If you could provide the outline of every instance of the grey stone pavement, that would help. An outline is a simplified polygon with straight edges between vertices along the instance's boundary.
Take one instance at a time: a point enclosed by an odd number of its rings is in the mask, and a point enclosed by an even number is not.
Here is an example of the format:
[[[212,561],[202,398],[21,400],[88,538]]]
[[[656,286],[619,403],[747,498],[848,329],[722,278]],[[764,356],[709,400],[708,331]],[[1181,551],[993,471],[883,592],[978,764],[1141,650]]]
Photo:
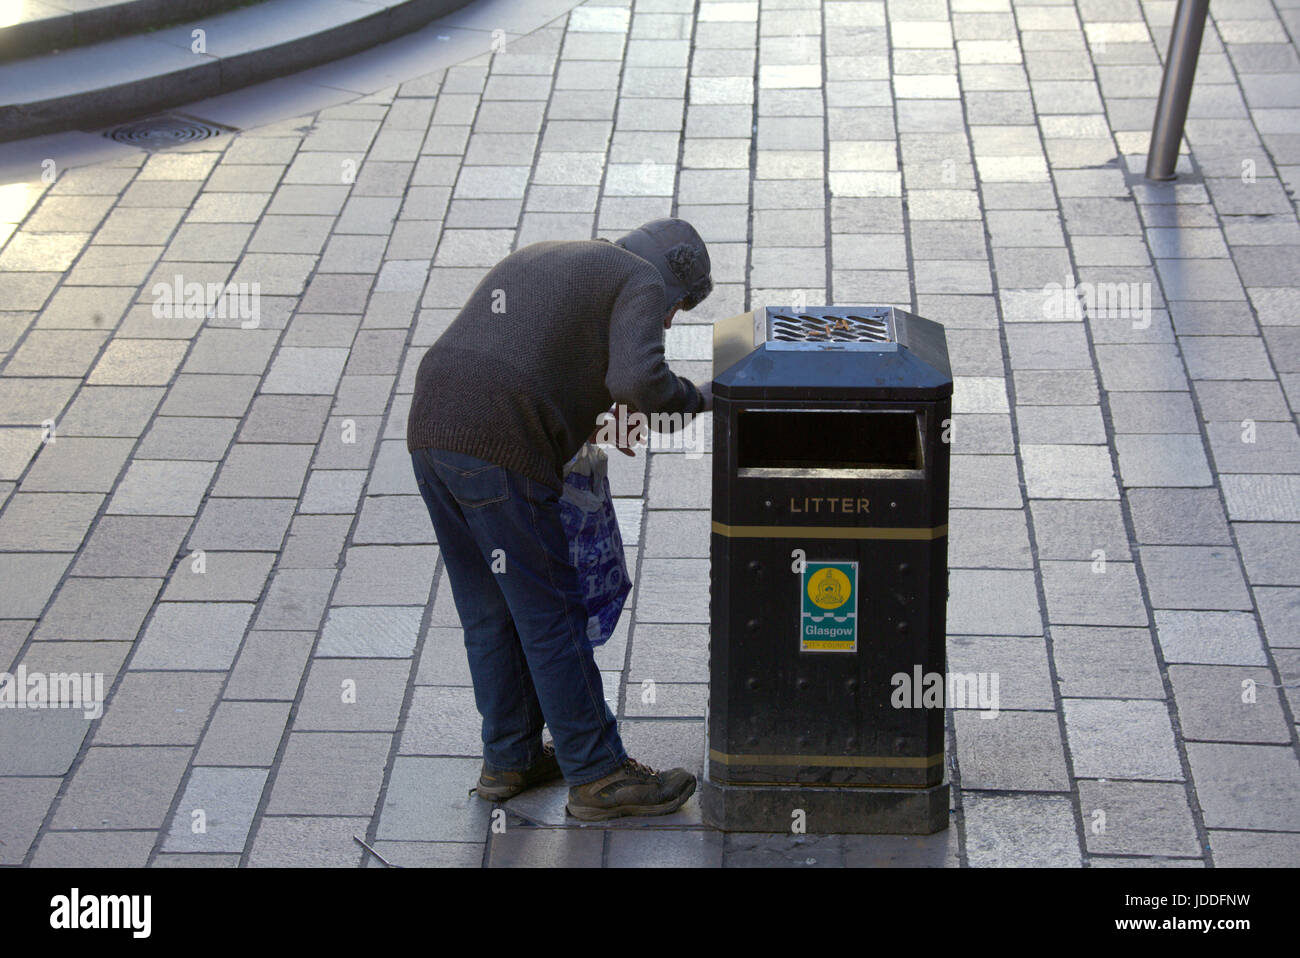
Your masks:
[[[1174,3],[1130,0],[863,0],[592,0],[498,49],[416,79],[170,152],[115,151],[88,165],[32,164],[0,192],[0,645],[0,671],[103,673],[107,707],[98,719],[69,708],[0,709],[0,863],[41,865],[377,866],[354,835],[398,865],[1300,865],[1300,775],[1295,718],[1300,701],[1300,229],[1293,195],[1300,172],[1300,1],[1216,0],[1211,8],[1177,183],[1153,185],[1140,176]],[[415,366],[485,270],[513,248],[539,239],[610,236],[664,214],[691,219],[711,245],[717,291],[668,333],[668,356],[682,375],[708,376],[711,322],[765,303],[897,304],[946,325],[955,382],[948,668],[1000,674],[1000,715],[949,712],[952,828],[931,838],[720,835],[701,825],[696,799],[671,818],[588,828],[564,822],[562,786],[520,795],[501,817],[468,793],[479,766],[478,726],[455,610],[402,441]],[[613,483],[636,585],[618,633],[598,656],[630,753],[650,764],[702,765],[707,677],[709,458],[644,451],[632,461],[615,455]],[[258,319],[169,309],[156,284],[259,284]]]

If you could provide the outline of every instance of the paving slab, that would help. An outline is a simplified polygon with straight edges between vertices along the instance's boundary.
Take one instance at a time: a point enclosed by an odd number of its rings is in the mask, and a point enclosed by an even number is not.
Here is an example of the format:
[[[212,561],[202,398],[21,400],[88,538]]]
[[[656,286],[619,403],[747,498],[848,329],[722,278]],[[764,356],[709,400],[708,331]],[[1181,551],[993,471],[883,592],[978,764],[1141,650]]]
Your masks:
[[[1164,699],[1165,691],[1150,631],[1145,629],[1053,625],[1051,629],[1052,655],[1061,694],[1069,698],[1139,698]]]
[[[168,575],[181,552],[185,534],[192,521],[191,517],[176,517],[121,515],[103,515],[96,524],[81,549],[72,570],[75,575],[101,577],[162,577]]]
[[[218,462],[225,456],[239,421],[233,418],[214,418],[170,416],[156,419],[135,452],[136,459],[196,462]]]
[[[103,868],[144,867],[157,840],[157,833],[152,830],[122,830],[83,832],[50,830],[40,839],[31,863],[36,868]]]
[[[220,692],[223,677],[213,673],[180,672],[164,673],[129,671],[114,691],[109,710],[97,727],[95,745],[192,745],[197,744]]]
[[[11,496],[0,519],[0,548],[15,551],[38,552],[73,552],[81,545],[104,497],[98,494],[56,493],[30,493],[20,492]]]
[[[250,631],[233,666],[224,697],[231,699],[293,701],[296,697],[316,635],[308,632],[280,631],[270,632]]]
[[[245,603],[160,603],[140,641],[132,661],[132,669],[227,671],[232,665],[253,611],[253,606]]]
[[[389,745],[389,736],[382,734],[295,731],[291,733],[278,769],[271,784],[270,800],[266,808],[268,815],[370,816],[375,812]]]
[[[0,780],[0,794],[3,798],[7,812],[4,823],[0,827],[0,863],[7,865],[20,865],[32,844],[58,789],[59,781],[54,778],[27,778],[7,777]]]
[[[615,830],[608,835],[607,863],[609,867],[633,867],[637,868],[674,867],[718,868],[722,866],[724,838],[720,833],[707,830],[659,830],[649,831]]]
[[[366,851],[353,838],[364,835],[368,819],[364,817],[265,815],[255,826],[247,859],[249,867],[281,868],[292,867],[344,868],[358,868]]]
[[[6,708],[0,719],[0,740],[5,746],[0,763],[1,774],[7,776],[66,776],[91,728],[91,720],[81,708],[40,708],[10,709]]]
[[[195,763],[202,766],[267,767],[273,764],[282,736],[287,727],[290,707],[287,702],[256,702],[224,701],[219,703],[204,734],[198,751],[195,756]]]
[[[953,569],[949,576],[949,594],[948,629],[955,635],[1042,635],[1042,621],[1033,574],[1029,572],[1006,571],[963,570]]]
[[[302,731],[396,731],[410,666],[406,661],[346,659],[317,660],[311,662],[294,719],[294,729]]]
[[[253,624],[258,630],[315,630],[320,624],[336,575],[333,569],[285,569],[274,574]]]
[[[1069,798],[1062,796],[1004,796],[967,793],[963,798],[966,835],[966,852],[972,867],[1078,867],[1081,863],[1079,842],[1075,829],[1075,818]]]
[[[72,554],[56,552],[8,552],[0,555],[0,615],[8,619],[37,619],[72,559]]]
[[[239,853],[244,849],[268,773],[264,768],[195,768],[180,799],[171,826],[161,848],[167,852],[220,852]]]
[[[1184,665],[1169,667],[1169,675],[1178,709],[1180,726],[1186,741],[1215,741],[1287,744],[1291,742],[1292,728],[1283,711],[1276,676],[1268,669]]]
[[[467,794],[481,770],[481,761],[475,758],[399,757],[395,761],[388,783],[383,807],[380,812],[377,838],[402,841],[481,841],[487,832],[492,804]]]
[[[1300,816],[1293,799],[1300,775],[1300,766],[1292,748],[1281,746],[1201,743],[1189,743],[1187,747],[1188,760],[1207,828],[1227,828],[1300,832]]]
[[[183,560],[169,578],[162,597],[164,601],[233,601],[256,602],[263,592],[275,557],[268,553],[238,552],[206,552],[200,557],[187,557],[188,561]]]
[[[1030,712],[1006,711],[987,717],[977,712],[962,710],[953,715],[958,765],[961,771],[963,789],[986,791],[1036,791],[1057,792],[1068,791],[1070,786],[1057,715],[1053,712]]]
[[[1175,743],[1168,707],[1163,702],[1112,699],[1108,700],[1064,699],[1063,706],[1074,772],[1080,778],[1129,779],[1180,781],[1184,778]]]
[[[242,551],[278,551],[284,539],[295,507],[294,499],[228,498],[210,497],[204,502],[186,544],[191,549]]]
[[[129,749],[106,747],[91,747],[87,752],[60,798],[51,823],[53,829],[160,829],[192,753],[190,747],[144,747]]]
[[[1079,785],[1080,806],[1085,822],[1084,834],[1088,852],[1100,854],[1125,854],[1145,856],[1178,856],[1199,857],[1202,853],[1185,787],[1181,784],[1149,782],[1081,781]]]
[[[1293,832],[1240,831],[1213,829],[1209,831],[1210,850],[1216,866],[1222,867],[1279,868],[1294,868],[1300,861],[1300,838]]]
[[[1138,550],[1153,606],[1164,609],[1250,609],[1250,597],[1235,554],[1229,548],[1190,546],[1143,546]]]

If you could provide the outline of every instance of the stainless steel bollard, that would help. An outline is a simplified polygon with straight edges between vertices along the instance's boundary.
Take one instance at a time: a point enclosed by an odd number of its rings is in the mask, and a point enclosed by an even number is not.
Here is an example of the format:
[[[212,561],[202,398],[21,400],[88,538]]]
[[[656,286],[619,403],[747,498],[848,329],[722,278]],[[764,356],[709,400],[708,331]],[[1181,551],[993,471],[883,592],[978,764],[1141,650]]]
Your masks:
[[[1182,136],[1209,4],[1209,0],[1179,0],[1171,33],[1153,127],[1146,168],[1146,177],[1151,180],[1166,181],[1174,179],[1179,146]]]

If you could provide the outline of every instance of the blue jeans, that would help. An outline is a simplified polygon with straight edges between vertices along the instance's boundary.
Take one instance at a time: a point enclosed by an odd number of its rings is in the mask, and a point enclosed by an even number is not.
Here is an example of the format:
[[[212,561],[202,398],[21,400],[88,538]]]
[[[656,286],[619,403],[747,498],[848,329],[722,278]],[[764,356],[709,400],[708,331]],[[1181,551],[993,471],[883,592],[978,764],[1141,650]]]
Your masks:
[[[587,617],[577,574],[569,560],[568,542],[561,523],[558,493],[548,486],[478,458],[446,450],[420,449],[411,453],[418,487],[429,511],[461,621],[478,710],[483,718],[483,758],[498,770],[522,771],[541,758],[543,721],[550,729],[561,769],[569,785],[587,784],[616,770],[627,757],[605,697],[601,677],[585,637]]]

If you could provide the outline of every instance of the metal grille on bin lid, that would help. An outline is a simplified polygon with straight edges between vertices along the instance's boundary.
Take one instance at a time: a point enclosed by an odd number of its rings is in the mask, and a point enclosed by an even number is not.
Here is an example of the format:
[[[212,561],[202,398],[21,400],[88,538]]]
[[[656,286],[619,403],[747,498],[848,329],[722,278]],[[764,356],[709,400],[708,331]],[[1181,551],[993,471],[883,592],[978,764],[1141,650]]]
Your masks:
[[[896,398],[906,402],[952,396],[952,378],[942,326],[891,306],[846,304],[837,306],[763,306],[713,323],[714,395],[731,397],[872,401]]]
[[[802,311],[768,310],[768,341],[793,342],[822,342],[887,343],[896,342],[896,334],[892,320],[892,311],[888,309],[843,311],[834,309],[823,308]]]

